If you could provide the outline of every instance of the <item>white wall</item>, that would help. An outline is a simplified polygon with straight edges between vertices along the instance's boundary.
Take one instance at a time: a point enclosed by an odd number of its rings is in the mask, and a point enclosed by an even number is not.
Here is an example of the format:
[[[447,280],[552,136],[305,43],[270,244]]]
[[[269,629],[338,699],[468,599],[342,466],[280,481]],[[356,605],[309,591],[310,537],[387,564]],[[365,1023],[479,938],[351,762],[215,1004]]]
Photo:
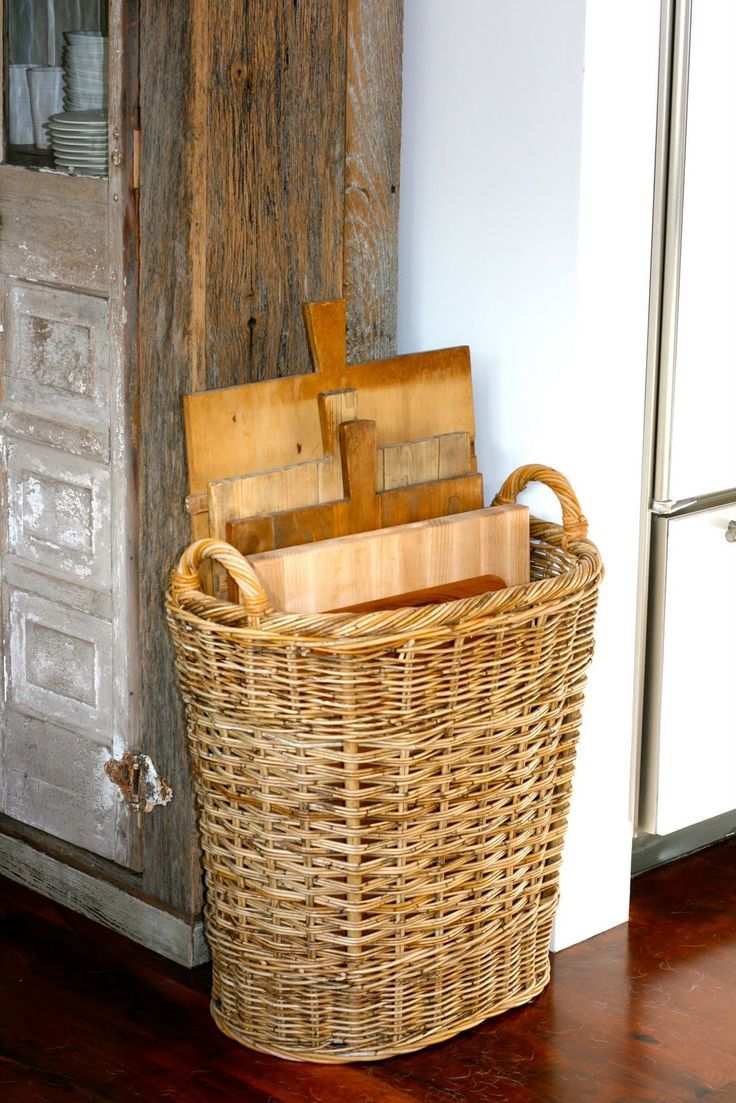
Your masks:
[[[658,0],[587,1],[568,0],[405,0],[405,24],[400,243],[399,351],[468,343],[471,347],[476,405],[477,452],[489,499],[509,472],[522,463],[541,462],[561,469],[575,486],[607,565],[562,878],[562,893],[553,945],[558,949],[626,920],[631,844],[629,789],[640,480],[658,41]],[[542,515],[555,516],[555,500],[546,490],[525,498]]]

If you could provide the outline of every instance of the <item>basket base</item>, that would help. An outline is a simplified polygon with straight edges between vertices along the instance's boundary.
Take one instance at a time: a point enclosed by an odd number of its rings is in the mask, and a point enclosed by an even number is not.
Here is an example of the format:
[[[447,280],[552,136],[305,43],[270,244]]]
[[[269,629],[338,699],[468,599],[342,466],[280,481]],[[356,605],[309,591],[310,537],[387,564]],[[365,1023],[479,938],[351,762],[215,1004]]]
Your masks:
[[[535,985],[515,993],[506,1000],[473,1016],[455,1020],[444,1029],[421,1035],[408,1037],[391,1045],[357,1051],[346,1049],[334,1054],[324,1050],[316,1051],[305,1049],[285,1049],[256,1040],[234,1026],[220,1013],[213,1000],[210,1005],[211,1015],[218,1028],[229,1037],[246,1047],[262,1053],[293,1061],[326,1064],[344,1064],[352,1062],[385,1060],[392,1057],[410,1053],[448,1040],[463,1032],[479,1025],[487,1020],[530,1002],[544,990],[550,980],[550,966],[548,961],[541,980]]]

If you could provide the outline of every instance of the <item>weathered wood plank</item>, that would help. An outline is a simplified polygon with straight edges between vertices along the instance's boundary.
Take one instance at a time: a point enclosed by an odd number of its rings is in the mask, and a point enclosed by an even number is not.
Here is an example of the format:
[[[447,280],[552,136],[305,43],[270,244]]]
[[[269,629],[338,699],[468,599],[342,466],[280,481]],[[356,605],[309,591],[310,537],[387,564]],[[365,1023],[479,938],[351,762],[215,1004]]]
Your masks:
[[[181,709],[173,674],[173,656],[162,616],[162,596],[168,573],[189,537],[180,397],[183,393],[311,369],[301,312],[303,301],[335,298],[342,293],[345,221],[345,149],[347,0],[278,1],[182,0],[174,5],[140,0],[141,138],[138,465],[142,732],[158,767],[174,788],[175,799],[165,811],[145,818],[145,850],[156,855],[155,867],[144,872],[146,890],[187,911],[201,905],[200,875]],[[393,262],[399,193],[374,189],[371,202],[389,204],[373,230],[385,244],[379,250],[386,272]],[[366,287],[375,279],[376,252],[357,243],[369,224],[363,216],[350,219],[352,280]],[[394,72],[381,94],[400,113],[400,41],[391,30],[392,46],[385,55]],[[379,39],[386,33],[384,4],[363,3],[360,33]],[[381,140],[393,150],[391,163],[398,166],[398,126]],[[380,294],[396,297],[394,282],[382,273]],[[381,355],[384,345],[364,346],[366,358]],[[376,87],[362,82],[361,91],[369,101]],[[382,324],[392,315],[396,307],[387,301]],[[363,141],[355,128],[353,150]]]
[[[20,167],[0,164],[0,271],[7,274],[106,294],[108,282],[107,180],[91,177],[74,177],[58,173],[32,172]]]
[[[347,0],[347,68],[343,295],[348,301],[348,362],[353,363],[392,356],[396,351],[398,274],[398,236],[403,25],[403,0]]]
[[[0,874],[25,885],[171,959],[189,967],[202,963],[209,955],[201,921],[193,921],[161,909],[114,885],[36,849],[19,838],[0,833]]]
[[[196,84],[193,66],[193,12],[200,0],[163,5],[156,0],[141,0],[140,66],[141,130],[140,257],[138,332],[139,336],[138,522],[141,727],[146,749],[175,792],[171,804],[144,818],[145,887],[149,893],[186,912],[195,913],[202,907],[201,876],[182,705],[174,682],[173,651],[163,618],[163,596],[169,570],[189,538],[189,519],[185,510],[186,476],[180,397],[195,382],[192,340],[192,251],[194,213],[190,198],[193,146],[188,137],[192,93]]]
[[[4,56],[6,47],[5,33],[4,30],[6,24],[5,19],[4,0],[0,0],[0,70],[3,74],[3,78],[0,82],[0,119],[4,121],[6,117],[4,100],[5,96],[5,81],[4,77],[5,69],[5,60]],[[0,162],[4,162],[6,154],[5,149],[6,138],[5,131],[5,125],[0,127]]]
[[[138,219],[133,160],[134,130],[138,122],[138,0],[108,0],[110,73],[109,97],[110,155],[107,211],[110,258],[108,317],[109,331],[111,422],[111,508],[114,665],[112,690],[113,722],[112,756],[119,760],[127,751],[140,749],[142,739],[137,597],[138,593],[137,516],[135,455],[134,449],[137,396],[137,289]],[[143,837],[136,818],[121,800],[115,806],[118,835],[130,839],[129,864],[141,869]]]
[[[300,4],[255,0],[237,5],[221,0],[209,4],[209,135],[227,135],[227,140],[208,142],[207,367],[211,387],[309,370],[309,355],[301,321],[301,305],[306,299],[319,300],[340,296],[342,288],[345,130],[346,0],[318,0]]]

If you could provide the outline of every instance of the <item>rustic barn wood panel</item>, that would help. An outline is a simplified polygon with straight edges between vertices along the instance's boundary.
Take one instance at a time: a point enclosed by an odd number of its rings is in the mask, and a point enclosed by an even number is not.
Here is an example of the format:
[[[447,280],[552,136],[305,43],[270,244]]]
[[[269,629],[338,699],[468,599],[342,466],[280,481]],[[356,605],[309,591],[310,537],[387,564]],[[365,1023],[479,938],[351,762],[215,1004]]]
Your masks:
[[[396,248],[400,122],[401,0],[308,0],[293,2],[185,0],[172,6],[140,0],[141,143],[138,427],[140,692],[141,726],[148,751],[175,791],[165,814],[145,817],[145,851],[157,856],[143,876],[147,892],[185,911],[196,911],[201,901],[199,862],[181,708],[173,678],[173,656],[161,612],[167,575],[190,536],[181,401],[182,393],[310,370],[301,302],[349,296],[349,343],[364,360],[395,352]],[[348,205],[346,190],[348,149],[355,194]],[[344,288],[344,262],[351,280]]]
[[[298,4],[268,0],[249,0],[248,4],[212,3],[206,5],[208,54],[207,71],[198,77],[209,89],[208,117],[209,133],[227,135],[227,141],[209,142],[206,166],[207,213],[207,325],[206,358],[209,387],[309,370],[309,354],[301,318],[302,302],[340,297],[342,285],[346,80],[346,0],[312,0]]]
[[[0,0],[0,28],[3,28],[3,34],[0,35],[0,65],[4,73],[4,66],[3,62],[5,47],[4,35],[5,19],[4,0]],[[5,81],[4,78],[0,81],[0,120],[5,120]],[[6,141],[5,126],[0,126],[0,162],[5,161],[5,145]]]
[[[175,793],[164,815],[150,814],[143,825],[145,853],[156,857],[146,863],[145,880],[149,893],[190,914],[201,909],[202,894],[191,785],[181,704],[174,680],[173,651],[164,623],[162,602],[166,579],[177,554],[187,542],[189,524],[184,504],[187,487],[180,396],[189,386],[205,386],[198,373],[193,331],[197,315],[194,264],[196,207],[191,166],[206,146],[206,127],[192,131],[194,98],[205,93],[195,85],[193,55],[202,42],[193,32],[200,0],[163,5],[157,0],[141,0],[140,73],[141,123],[140,254],[139,291],[138,501],[140,716],[147,750]]]
[[[73,177],[58,173],[41,173],[10,165],[0,165],[0,272],[19,277],[34,279],[53,284],[105,293],[108,285],[107,183],[104,179],[89,177]]]
[[[394,0],[347,0],[347,60],[343,296],[347,301],[348,337],[348,363],[393,356],[396,352],[398,269],[398,240],[403,24],[403,4]]]

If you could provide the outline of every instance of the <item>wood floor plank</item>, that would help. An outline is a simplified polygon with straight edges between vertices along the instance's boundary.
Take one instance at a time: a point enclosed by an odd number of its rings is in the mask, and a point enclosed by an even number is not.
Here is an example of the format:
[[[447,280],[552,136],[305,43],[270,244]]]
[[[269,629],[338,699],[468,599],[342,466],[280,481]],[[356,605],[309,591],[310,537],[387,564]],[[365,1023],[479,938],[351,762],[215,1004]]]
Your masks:
[[[209,968],[187,971],[12,882],[0,880],[0,1099],[5,1103],[69,1100],[93,1103],[164,1100],[186,1103],[451,1103],[655,1103],[736,1102],[736,839],[641,877],[634,883],[631,922],[554,956],[552,983],[532,1004],[489,1021],[451,1041],[405,1057],[341,1067],[290,1063],[249,1051],[220,1034],[208,1015]]]

